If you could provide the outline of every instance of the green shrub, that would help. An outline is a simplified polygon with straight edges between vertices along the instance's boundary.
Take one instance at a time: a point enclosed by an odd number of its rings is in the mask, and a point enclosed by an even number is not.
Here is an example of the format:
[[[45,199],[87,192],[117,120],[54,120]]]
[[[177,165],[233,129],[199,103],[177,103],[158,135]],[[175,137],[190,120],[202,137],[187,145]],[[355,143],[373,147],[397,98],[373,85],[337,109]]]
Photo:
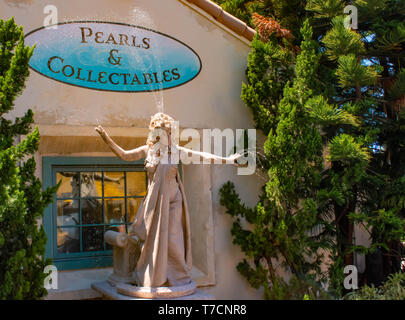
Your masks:
[[[389,276],[387,281],[377,288],[372,285],[367,287],[367,285],[358,290],[349,293],[344,296],[344,300],[405,300],[405,273],[396,273]]]

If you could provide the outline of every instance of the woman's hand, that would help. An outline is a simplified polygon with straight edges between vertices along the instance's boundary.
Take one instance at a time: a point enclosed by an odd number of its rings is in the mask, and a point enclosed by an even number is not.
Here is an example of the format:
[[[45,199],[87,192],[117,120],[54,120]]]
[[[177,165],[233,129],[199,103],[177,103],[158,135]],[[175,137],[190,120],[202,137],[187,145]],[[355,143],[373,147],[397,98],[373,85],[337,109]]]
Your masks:
[[[101,125],[97,125],[99,126],[95,127],[95,129],[100,135],[103,139],[107,137],[108,136],[107,133]]]
[[[239,164],[235,161],[238,159],[241,157],[242,157],[242,155],[238,153],[236,153],[226,158],[227,160],[228,162],[228,160],[232,162],[232,164],[237,165]]]

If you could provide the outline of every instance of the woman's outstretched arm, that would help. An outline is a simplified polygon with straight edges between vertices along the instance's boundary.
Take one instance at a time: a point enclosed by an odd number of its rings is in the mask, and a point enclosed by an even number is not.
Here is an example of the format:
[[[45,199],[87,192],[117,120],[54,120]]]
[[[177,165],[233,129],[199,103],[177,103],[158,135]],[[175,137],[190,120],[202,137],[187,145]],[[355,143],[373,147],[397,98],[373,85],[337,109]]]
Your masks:
[[[187,158],[190,154],[202,157],[204,159],[211,160],[211,164],[213,159],[214,160],[221,161],[224,165],[224,163],[235,164],[235,162],[240,156],[241,158],[241,154],[236,153],[228,157],[224,157],[218,156],[217,155],[206,152],[202,152],[189,149],[184,147],[178,146],[178,148],[181,152],[185,153],[185,155]]]
[[[123,160],[128,161],[135,161],[146,157],[147,155],[148,146],[146,145],[133,149],[128,151],[123,149],[114,142],[109,136],[102,126],[98,125],[95,129],[100,135],[105,142],[117,156]]]

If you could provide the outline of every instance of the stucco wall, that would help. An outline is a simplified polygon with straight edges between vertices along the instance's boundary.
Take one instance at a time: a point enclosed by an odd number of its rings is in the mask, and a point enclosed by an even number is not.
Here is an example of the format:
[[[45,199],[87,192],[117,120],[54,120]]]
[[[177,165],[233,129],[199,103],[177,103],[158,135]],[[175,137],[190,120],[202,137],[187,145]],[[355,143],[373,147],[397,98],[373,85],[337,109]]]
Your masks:
[[[32,107],[37,124],[96,125],[96,118],[105,126],[143,127],[147,125],[149,117],[157,111],[156,102],[164,101],[164,111],[176,118],[183,127],[204,128],[243,128],[253,126],[251,116],[240,100],[240,90],[249,48],[246,44],[220,29],[201,15],[176,0],[161,1],[155,0],[119,1],[94,0],[82,1],[73,0],[52,2],[58,8],[59,22],[79,20],[95,20],[127,23],[144,26],[167,34],[187,44],[197,52],[202,61],[202,70],[196,79],[180,87],[161,92],[128,94],[89,90],[66,85],[46,78],[32,71],[23,96],[16,101],[21,110],[28,106]],[[25,33],[42,26],[45,15],[42,10],[49,1],[20,1],[2,0],[0,4],[1,17],[7,18],[14,16],[17,24],[22,25]]]
[[[213,23],[200,11],[177,0],[85,0],[56,0],[51,3],[58,8],[59,22],[79,20],[95,20],[126,23],[146,27],[169,35],[185,43],[197,52],[202,62],[202,70],[196,78],[187,84],[161,92],[133,93],[104,92],[71,86],[52,80],[32,71],[23,94],[16,101],[16,108],[11,115],[20,117],[28,107],[34,110],[36,123],[39,127],[42,138],[37,171],[40,177],[40,157],[47,155],[111,155],[92,129],[99,122],[127,148],[141,144],[151,115],[158,111],[157,104],[164,104],[164,111],[178,120],[183,128],[254,128],[251,115],[240,99],[241,84],[244,79],[247,57],[250,50],[247,41]],[[255,176],[236,176],[236,170],[233,166],[214,165],[207,169],[194,169],[192,165],[184,170],[187,183],[187,192],[194,206],[189,209],[199,209],[197,194],[202,193],[206,199],[212,200],[204,205],[212,207],[211,238],[211,261],[214,266],[214,286],[203,288],[220,299],[246,299],[261,298],[261,293],[250,288],[246,280],[238,274],[235,267],[242,257],[240,250],[232,244],[230,232],[232,221],[219,204],[218,189],[228,180],[234,181],[242,199],[251,205],[255,204],[261,181]],[[32,0],[0,0],[0,18],[7,19],[14,15],[16,23],[23,26],[26,33],[42,26],[45,15],[42,10],[50,1]],[[210,255],[210,251],[201,254]],[[200,178],[204,177],[202,185]]]

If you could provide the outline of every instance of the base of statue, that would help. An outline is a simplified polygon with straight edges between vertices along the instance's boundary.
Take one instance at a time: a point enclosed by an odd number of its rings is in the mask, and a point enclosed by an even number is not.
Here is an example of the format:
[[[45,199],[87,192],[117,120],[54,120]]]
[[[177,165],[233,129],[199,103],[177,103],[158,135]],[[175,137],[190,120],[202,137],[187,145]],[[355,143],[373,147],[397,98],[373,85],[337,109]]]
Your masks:
[[[215,300],[214,296],[199,290],[197,290],[194,282],[184,286],[172,287],[159,287],[155,288],[143,287],[139,287],[134,285],[122,283],[113,284],[104,280],[103,282],[98,282],[91,285],[92,289],[102,294],[104,299],[119,300],[163,300],[167,299],[180,300]]]
[[[188,284],[180,286],[162,287],[143,287],[130,284],[126,283],[117,283],[116,288],[118,293],[129,296],[141,298],[154,299],[168,299],[191,295],[195,292],[196,288],[194,281],[192,281]]]
[[[123,300],[163,299],[212,300],[214,297],[201,291],[197,291],[195,282],[193,281],[185,285],[180,286],[162,287],[143,287],[132,284],[137,282],[134,272],[141,250],[141,246],[136,236],[127,234],[122,232],[117,232],[109,229],[104,235],[105,241],[113,247],[113,272],[106,281],[92,284],[92,288],[102,294],[104,298],[110,299]]]

